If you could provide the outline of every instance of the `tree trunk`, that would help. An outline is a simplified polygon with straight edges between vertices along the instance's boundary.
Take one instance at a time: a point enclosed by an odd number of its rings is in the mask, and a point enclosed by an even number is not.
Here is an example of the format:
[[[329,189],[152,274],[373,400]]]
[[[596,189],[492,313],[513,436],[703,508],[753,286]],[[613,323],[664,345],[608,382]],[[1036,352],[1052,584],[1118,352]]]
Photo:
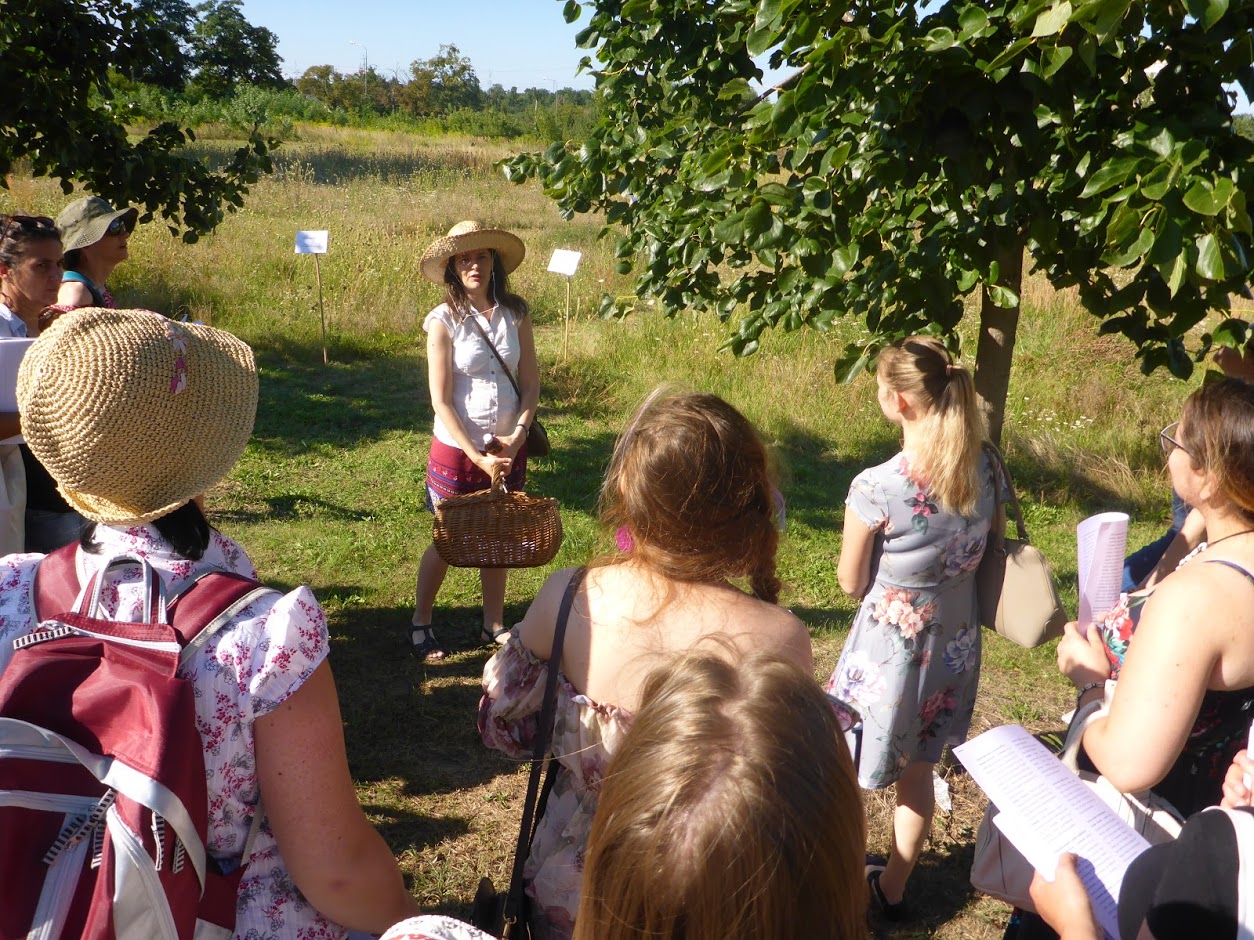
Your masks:
[[[994,305],[986,288],[982,297],[979,334],[974,375],[975,388],[988,421],[990,439],[995,443],[1000,443],[1014,347],[1021,305],[1008,309]],[[999,282],[1021,296],[1024,242],[1021,234],[1015,232],[994,250],[1000,269]]]

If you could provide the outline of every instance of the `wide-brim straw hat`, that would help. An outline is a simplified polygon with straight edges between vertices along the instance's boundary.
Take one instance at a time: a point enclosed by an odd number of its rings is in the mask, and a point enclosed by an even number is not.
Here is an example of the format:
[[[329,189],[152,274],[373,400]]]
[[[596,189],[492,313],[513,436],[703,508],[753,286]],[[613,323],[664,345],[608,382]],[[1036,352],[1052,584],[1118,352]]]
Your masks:
[[[516,269],[525,257],[525,244],[515,235],[502,229],[484,228],[478,221],[468,220],[455,224],[446,235],[436,239],[424,252],[420,261],[420,271],[426,279],[440,285],[444,285],[444,272],[449,258],[455,255],[484,248],[490,248],[500,257],[504,269],[507,274]]]
[[[115,219],[124,218],[129,232],[134,229],[139,214],[137,208],[125,208],[117,211],[105,200],[99,197],[91,196],[78,199],[66,206],[56,219],[56,224],[62,235],[62,247],[65,252],[90,246],[101,240]]]
[[[258,377],[251,347],[227,332],[202,325],[177,323],[150,311],[84,308],[61,315],[29,348],[18,371],[17,398],[23,435],[33,454],[51,474],[68,503],[88,519],[113,526],[149,522],[175,510],[223,478],[238,461],[251,435],[258,401]]]

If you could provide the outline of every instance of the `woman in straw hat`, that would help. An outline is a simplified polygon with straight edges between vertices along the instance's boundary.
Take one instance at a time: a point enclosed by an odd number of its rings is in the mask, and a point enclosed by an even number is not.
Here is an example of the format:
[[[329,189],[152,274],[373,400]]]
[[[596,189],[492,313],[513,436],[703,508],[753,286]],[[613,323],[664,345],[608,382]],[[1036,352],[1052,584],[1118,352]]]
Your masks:
[[[343,938],[347,928],[376,932],[417,911],[386,844],[369,824],[357,802],[347,764],[335,685],[327,662],[328,636],[323,612],[307,586],[285,594],[266,592],[242,608],[179,667],[179,675],[194,686],[197,723],[203,744],[209,805],[207,850],[224,873],[248,864],[237,894],[236,937]],[[24,435],[72,505],[92,522],[73,551],[77,573],[84,582],[122,553],[148,560],[171,598],[209,568],[255,577],[255,570],[240,546],[211,527],[192,498],[221,479],[239,458],[251,434],[258,397],[257,372],[250,347],[224,331],[194,324],[178,324],[148,311],[90,309],[63,314],[33,343],[19,371],[18,392]],[[26,554],[0,558],[0,673],[13,657],[13,641],[37,626],[30,599],[40,555]],[[141,568],[112,567],[101,601],[108,617],[138,621],[145,601]],[[256,813],[265,813],[246,859],[244,849]]]
[[[435,421],[426,479],[428,509],[444,498],[488,489],[493,475],[504,474],[507,489],[522,490],[526,478],[526,438],[539,398],[538,370],[528,303],[509,290],[507,277],[525,258],[523,241],[507,231],[485,228],[475,221],[462,221],[428,247],[419,263],[423,276],[444,288],[445,300],[425,317],[429,386]],[[414,654],[430,662],[445,658],[432,627],[433,606],[448,567],[431,545],[422,556],[417,579],[415,612],[406,633]],[[499,643],[507,632],[503,625],[506,569],[482,569],[483,614],[481,639]]]
[[[112,308],[117,306],[105,285],[107,279],[117,265],[128,258],[128,239],[138,220],[138,210],[134,208],[115,209],[103,198],[92,196],[78,199],[68,205],[57,218],[57,226],[62,232],[65,255],[61,287],[57,297],[57,305],[66,309],[90,306]]]

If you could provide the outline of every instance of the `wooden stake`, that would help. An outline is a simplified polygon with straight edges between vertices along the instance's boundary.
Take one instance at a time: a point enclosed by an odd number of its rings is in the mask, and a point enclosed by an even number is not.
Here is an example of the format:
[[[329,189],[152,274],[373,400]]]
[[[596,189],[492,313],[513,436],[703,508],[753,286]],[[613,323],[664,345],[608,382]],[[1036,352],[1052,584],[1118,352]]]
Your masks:
[[[571,277],[566,277],[566,298],[564,324],[563,355],[563,362],[567,361],[571,318],[570,303],[570,295]]]
[[[323,296],[320,272],[319,255],[314,253],[316,275],[318,291],[318,301],[321,325],[322,344],[322,348],[324,364],[328,364],[328,358],[325,317],[323,305]]]

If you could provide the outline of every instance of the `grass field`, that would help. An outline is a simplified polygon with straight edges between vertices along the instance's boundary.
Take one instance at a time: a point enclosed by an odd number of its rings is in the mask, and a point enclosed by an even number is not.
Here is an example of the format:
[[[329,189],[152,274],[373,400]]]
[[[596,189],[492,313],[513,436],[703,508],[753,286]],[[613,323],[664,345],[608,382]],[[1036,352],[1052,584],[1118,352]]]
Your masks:
[[[280,585],[310,584],[328,611],[350,759],[362,802],[396,852],[413,892],[428,908],[463,914],[481,873],[504,881],[516,827],[526,768],[483,749],[474,728],[481,670],[489,651],[477,646],[477,579],[472,572],[452,572],[436,612],[453,657],[425,668],[407,657],[400,633],[409,620],[416,564],[431,535],[422,489],[430,426],[420,319],[441,298],[416,270],[424,245],[463,217],[512,229],[526,241],[529,255],[513,283],[537,311],[543,414],[555,444],[553,458],[533,465],[529,488],[561,499],[567,541],[551,567],[582,563],[610,544],[593,517],[597,491],[613,440],[631,407],[660,381],[722,394],[755,420],[774,449],[788,503],[788,529],[780,552],[785,601],[811,628],[820,678],[834,666],[855,607],[835,583],[843,500],[853,474],[893,453],[897,441],[877,410],[872,380],[837,385],[830,364],[849,333],[774,335],[747,361],[715,352],[727,327],[713,318],[685,314],[668,321],[647,310],[619,324],[588,319],[602,290],[629,294],[629,284],[613,273],[613,245],[596,241],[598,219],[564,223],[536,189],[511,186],[491,170],[506,151],[469,140],[425,140],[375,132],[303,128],[300,141],[283,145],[277,174],[256,186],[244,209],[195,246],[185,246],[156,224],[140,228],[112,283],[120,302],[197,318],[233,330],[255,346],[262,369],[262,396],[253,441],[233,473],[209,495],[212,521],[248,548],[265,579]],[[1003,441],[1034,541],[1050,555],[1070,609],[1075,603],[1075,523],[1093,512],[1120,508],[1133,516],[1130,544],[1143,544],[1165,527],[1169,495],[1155,439],[1191,388],[1164,375],[1140,376],[1125,340],[1101,336],[1071,298],[1034,279],[1027,287]],[[972,894],[966,880],[983,797],[958,768],[947,769],[954,811],[938,816],[910,897],[919,919],[896,936],[999,937],[1007,907]],[[1058,730],[1072,691],[1055,670],[1052,647],[1027,652],[988,634],[975,730],[1015,721],[1034,731]],[[322,365],[313,260],[292,254],[296,229],[329,228],[332,248],[321,265],[332,362]],[[0,206],[55,214],[66,201],[50,183],[16,178]],[[543,269],[555,246],[584,251],[584,263],[571,286],[576,317],[564,354],[565,283]],[[510,576],[507,616],[518,619],[547,572],[539,569]],[[886,850],[892,791],[866,796],[873,846]]]

